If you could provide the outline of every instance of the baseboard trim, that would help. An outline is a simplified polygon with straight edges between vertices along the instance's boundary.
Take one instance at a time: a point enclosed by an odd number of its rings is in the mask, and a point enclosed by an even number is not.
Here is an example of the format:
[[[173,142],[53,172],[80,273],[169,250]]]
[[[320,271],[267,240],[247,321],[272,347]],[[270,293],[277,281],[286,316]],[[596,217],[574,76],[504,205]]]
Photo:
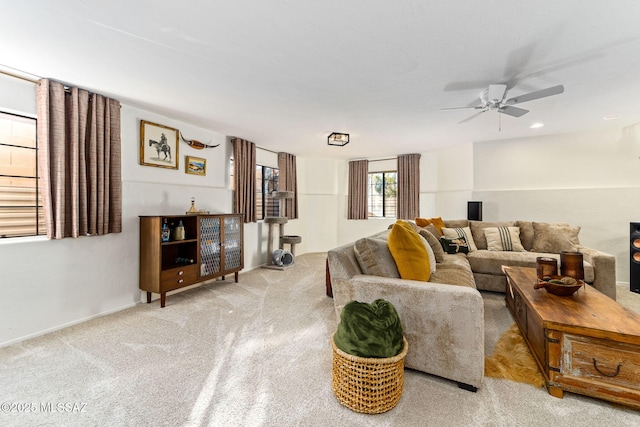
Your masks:
[[[116,308],[95,314],[58,325],[54,327],[43,330],[6,341],[0,343],[0,348],[2,348],[18,343],[41,336],[57,331],[79,324],[86,322],[93,319],[109,315],[138,305],[135,303],[131,303]]]

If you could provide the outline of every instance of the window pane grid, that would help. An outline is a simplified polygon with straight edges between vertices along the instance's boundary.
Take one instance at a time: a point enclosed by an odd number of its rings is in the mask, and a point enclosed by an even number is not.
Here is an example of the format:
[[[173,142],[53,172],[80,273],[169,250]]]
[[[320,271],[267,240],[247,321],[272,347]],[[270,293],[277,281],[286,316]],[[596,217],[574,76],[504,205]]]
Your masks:
[[[393,171],[389,172],[376,172],[368,174],[368,217],[392,218],[396,218],[397,184],[397,173]]]
[[[45,234],[45,227],[41,196],[38,186],[37,164],[36,119],[4,113],[0,113],[0,238],[28,236]]]
[[[265,166],[257,165],[256,170],[256,215],[258,220],[264,219],[266,217],[275,217],[279,216],[279,200],[272,197],[273,191],[278,191],[279,179],[279,169]]]

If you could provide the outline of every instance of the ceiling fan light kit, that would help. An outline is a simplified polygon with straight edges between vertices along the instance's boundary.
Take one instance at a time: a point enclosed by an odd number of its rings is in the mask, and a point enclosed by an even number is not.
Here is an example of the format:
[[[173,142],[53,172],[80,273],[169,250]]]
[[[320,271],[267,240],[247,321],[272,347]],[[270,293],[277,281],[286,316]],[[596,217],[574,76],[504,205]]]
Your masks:
[[[328,145],[335,146],[344,146],[349,143],[349,135],[350,134],[333,132],[328,137]]]
[[[564,85],[559,85],[505,99],[508,91],[506,84],[493,84],[481,92],[480,97],[480,105],[461,107],[444,108],[441,110],[468,109],[480,110],[479,112],[459,122],[464,123],[487,111],[494,111],[514,117],[520,117],[529,112],[529,110],[512,106],[518,104],[542,98],[560,94],[564,92]]]

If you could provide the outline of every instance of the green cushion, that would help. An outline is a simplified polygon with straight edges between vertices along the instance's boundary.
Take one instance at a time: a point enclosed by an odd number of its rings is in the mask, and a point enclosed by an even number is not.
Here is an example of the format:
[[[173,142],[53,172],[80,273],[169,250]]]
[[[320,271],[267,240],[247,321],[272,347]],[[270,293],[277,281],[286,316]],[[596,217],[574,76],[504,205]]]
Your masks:
[[[399,318],[394,306],[386,300],[379,299],[370,304],[356,301],[348,302],[342,310],[340,323],[334,337],[334,341],[337,347],[346,353],[356,356],[371,358],[386,358],[398,355],[403,350],[403,329]]]

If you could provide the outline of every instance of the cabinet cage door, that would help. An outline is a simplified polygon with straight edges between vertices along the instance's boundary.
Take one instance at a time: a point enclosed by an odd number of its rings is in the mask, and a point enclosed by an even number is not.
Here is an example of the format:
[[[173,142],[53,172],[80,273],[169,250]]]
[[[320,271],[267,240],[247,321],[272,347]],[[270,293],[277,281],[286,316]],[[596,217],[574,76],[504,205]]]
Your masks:
[[[240,217],[228,217],[224,219],[224,227],[225,242],[224,247],[225,251],[224,264],[226,270],[235,269],[241,267],[241,256],[242,240],[241,228],[242,226]]]
[[[200,252],[201,257],[200,262],[200,276],[206,276],[221,272],[220,221],[220,217],[200,217],[200,242],[201,248]]]

